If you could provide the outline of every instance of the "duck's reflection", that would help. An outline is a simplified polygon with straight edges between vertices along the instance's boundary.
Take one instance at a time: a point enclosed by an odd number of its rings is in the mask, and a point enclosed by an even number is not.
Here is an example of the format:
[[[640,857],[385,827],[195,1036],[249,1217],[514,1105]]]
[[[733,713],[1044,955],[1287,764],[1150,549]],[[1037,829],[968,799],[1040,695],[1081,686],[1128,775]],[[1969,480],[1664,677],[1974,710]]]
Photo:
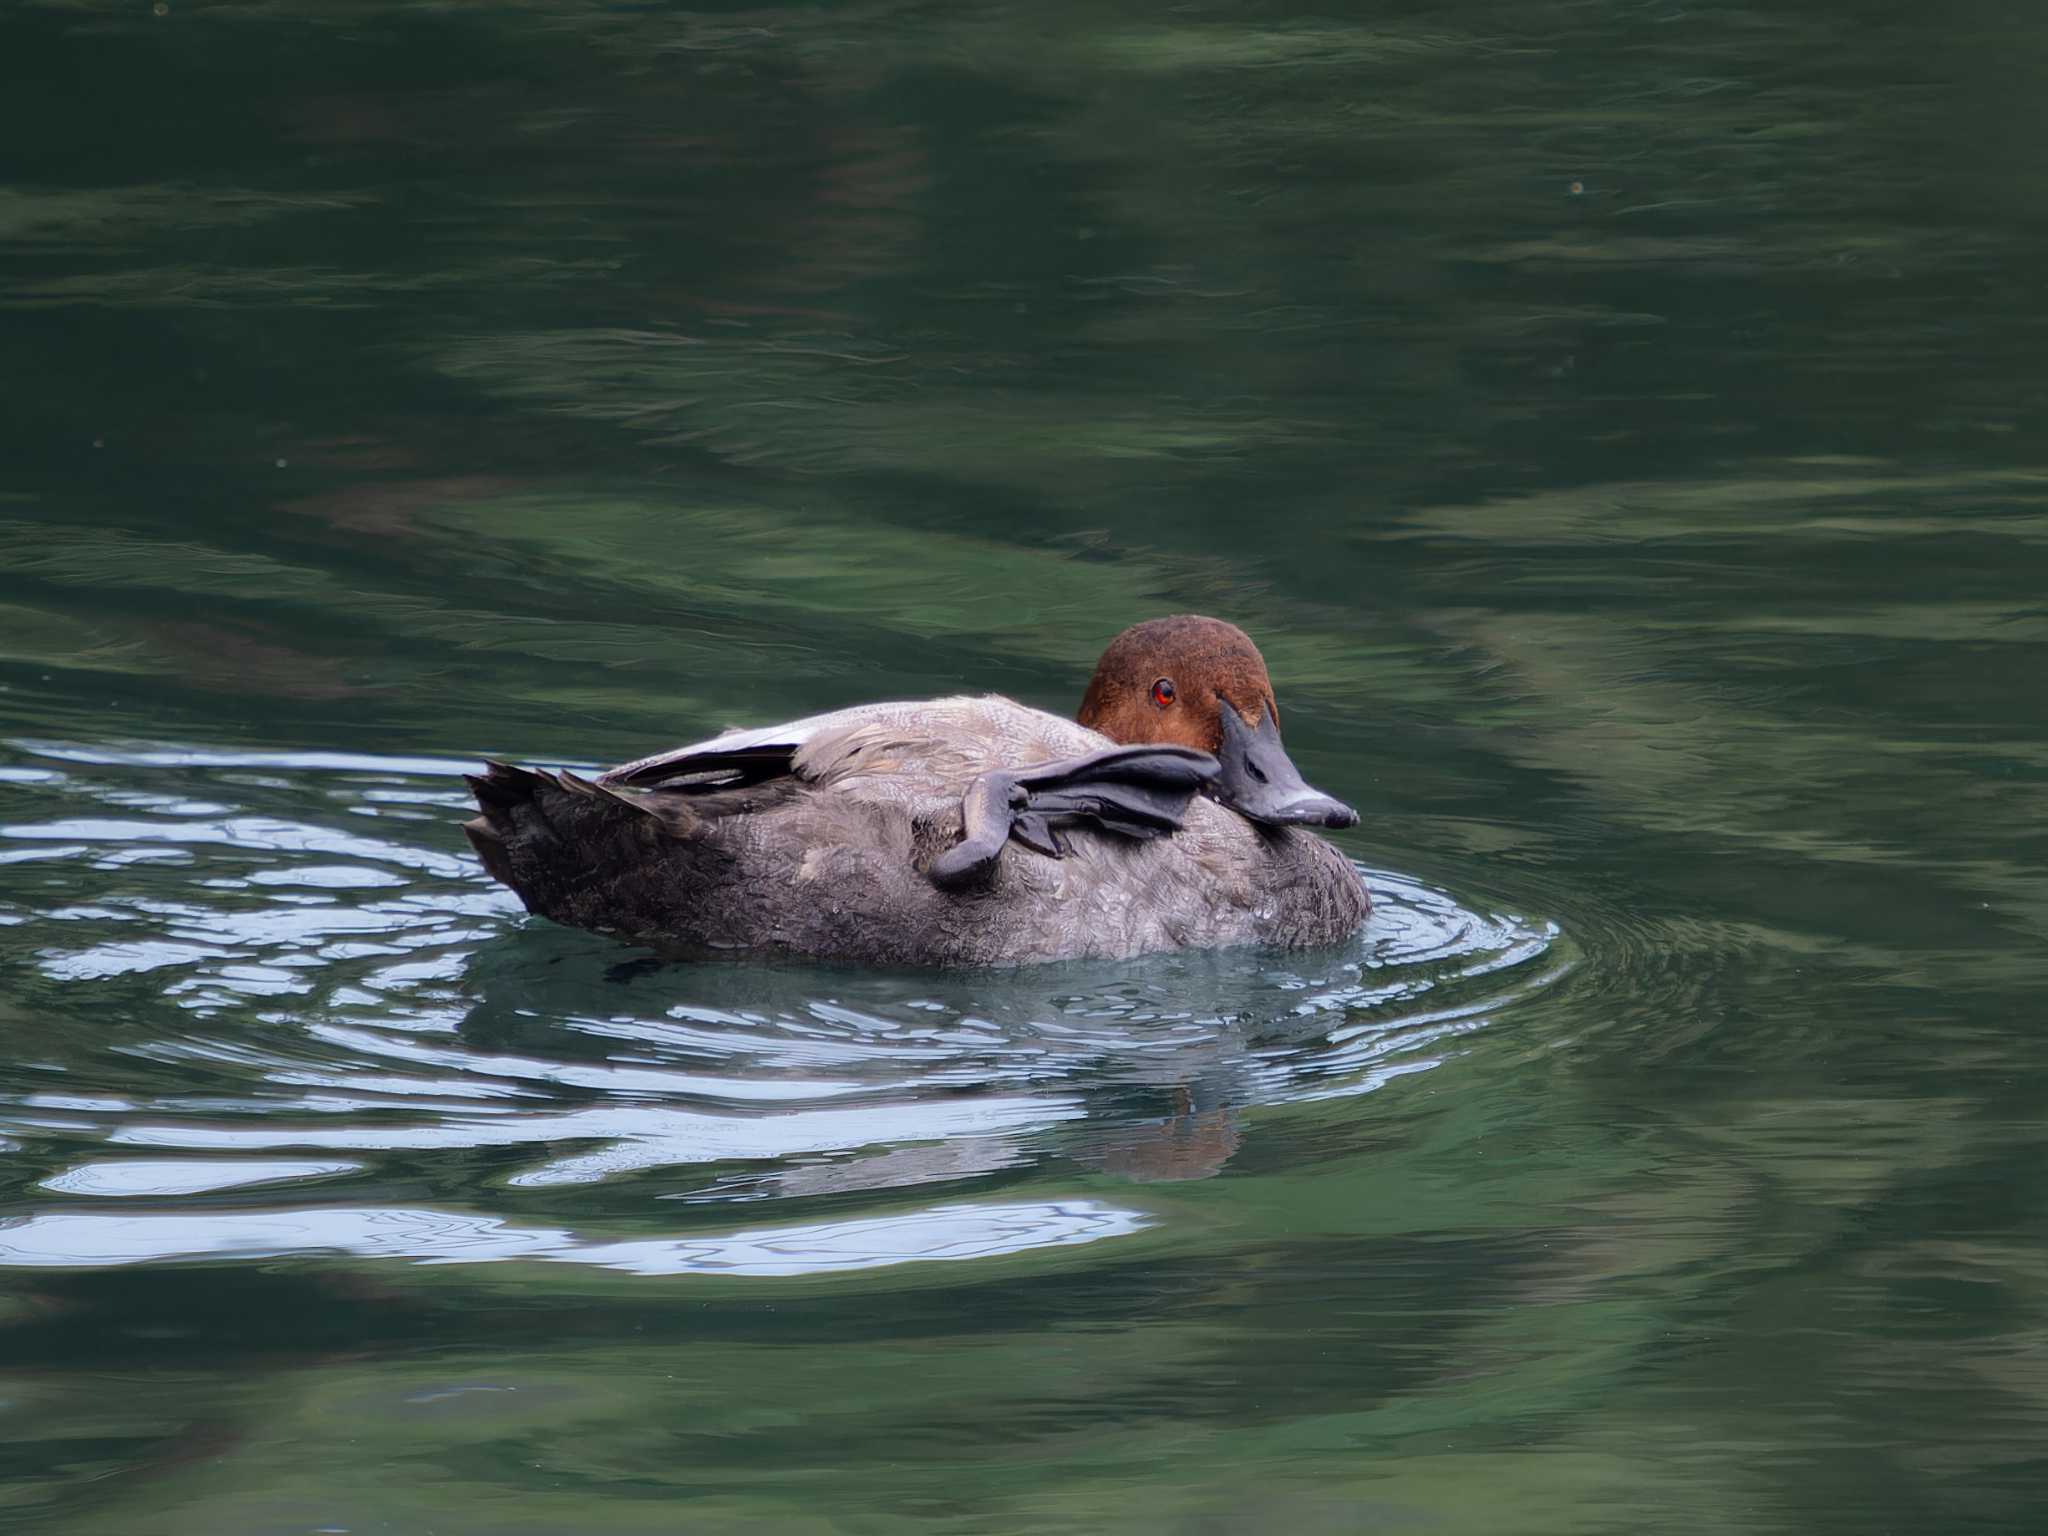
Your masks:
[[[1420,1015],[1403,1003],[1444,987],[1446,974],[1387,967],[1388,937],[1374,934],[1309,966],[1292,956],[1281,967],[1245,951],[1156,957],[1145,964],[1043,966],[1012,972],[898,973],[785,966],[622,963],[582,940],[527,930],[475,953],[464,980],[471,1004],[456,1031],[476,1060],[545,1062],[555,1083],[600,1087],[579,1055],[601,1056],[599,1072],[665,1075],[697,1097],[758,1116],[751,1167],[726,1167],[710,1185],[677,1193],[688,1200],[838,1194],[989,1177],[1033,1165],[1062,1163],[1136,1182],[1206,1179],[1225,1168],[1244,1138],[1238,1111],[1250,1105],[1376,1086],[1390,1070],[1420,1070],[1435,1062],[1442,1039],[1482,1024],[1484,1000]],[[836,1111],[865,1118],[872,1140],[826,1146],[802,1137],[803,1100],[830,1096]],[[1503,929],[1485,954],[1499,955],[1527,937]]]
[[[1083,1162],[1093,1162],[1104,1171],[1139,1183],[1174,1182],[1209,1178],[1220,1172],[1240,1146],[1242,1138],[1235,1109],[1227,1104],[1197,1109],[1194,1089],[1185,1087],[1177,1094],[1185,1108],[1158,1120],[1135,1120],[1102,1129],[1092,1153],[1080,1155]]]

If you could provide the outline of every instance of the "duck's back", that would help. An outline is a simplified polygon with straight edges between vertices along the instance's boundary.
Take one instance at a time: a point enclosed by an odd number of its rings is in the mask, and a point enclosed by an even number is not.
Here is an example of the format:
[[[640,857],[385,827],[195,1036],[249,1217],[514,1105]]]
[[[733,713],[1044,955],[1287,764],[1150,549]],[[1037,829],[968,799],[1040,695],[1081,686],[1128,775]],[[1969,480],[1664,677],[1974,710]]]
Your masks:
[[[1066,857],[1052,858],[1011,841],[984,887],[944,890],[925,874],[932,859],[962,837],[961,797],[980,774],[1075,758],[1110,746],[1107,739],[1073,722],[996,696],[868,705],[774,727],[734,733],[621,766],[594,783],[500,769],[477,785],[484,814],[468,826],[486,865],[537,913],[680,954],[766,952],[869,964],[1003,965],[1060,958],[1112,958],[1166,949],[1257,942],[1295,946],[1336,942],[1360,926],[1369,905],[1354,870],[1335,848],[1304,829],[1261,829],[1204,797],[1190,803],[1181,831],[1147,843],[1089,830],[1068,837]]]

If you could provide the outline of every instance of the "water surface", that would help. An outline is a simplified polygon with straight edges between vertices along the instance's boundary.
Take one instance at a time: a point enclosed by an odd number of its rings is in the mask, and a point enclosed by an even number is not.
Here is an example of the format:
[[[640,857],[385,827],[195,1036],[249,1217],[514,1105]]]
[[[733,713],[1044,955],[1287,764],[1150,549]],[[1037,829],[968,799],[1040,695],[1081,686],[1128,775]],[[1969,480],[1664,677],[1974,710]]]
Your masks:
[[[2048,1492],[2048,1326],[2038,1004],[2048,975],[2048,476],[2039,23],[1985,6],[1410,5],[1356,21],[1271,7],[464,7],[358,0],[110,8],[50,0],[10,14],[0,249],[0,981],[0,1519],[47,1532],[1803,1531],[2035,1531]],[[1365,815],[1341,836],[1379,904],[1354,945],[1305,957],[1240,952],[971,976],[657,963],[524,917],[461,842],[462,769],[486,755],[581,766],[861,699],[987,688],[1067,711],[1117,627],[1185,609],[1230,616],[1263,643],[1303,771]]]

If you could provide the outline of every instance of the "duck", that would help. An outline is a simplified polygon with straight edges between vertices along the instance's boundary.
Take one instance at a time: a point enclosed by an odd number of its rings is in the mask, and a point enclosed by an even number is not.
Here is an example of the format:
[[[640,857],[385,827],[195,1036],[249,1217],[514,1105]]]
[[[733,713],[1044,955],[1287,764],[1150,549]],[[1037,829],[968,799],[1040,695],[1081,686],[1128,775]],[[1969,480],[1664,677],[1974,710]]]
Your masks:
[[[1355,865],[1318,831],[1356,826],[1356,810],[1306,783],[1282,746],[1278,702],[1263,656],[1243,629],[1215,617],[1179,615],[1137,623],[1109,641],[1072,720],[996,695],[869,703],[669,749],[589,776],[492,762],[469,780],[479,812],[463,829],[489,875],[511,889],[531,913],[680,959],[757,958],[887,967],[1005,967],[1062,960],[1117,960],[1171,950],[1249,945],[1299,949],[1340,944],[1367,922],[1372,903]]]

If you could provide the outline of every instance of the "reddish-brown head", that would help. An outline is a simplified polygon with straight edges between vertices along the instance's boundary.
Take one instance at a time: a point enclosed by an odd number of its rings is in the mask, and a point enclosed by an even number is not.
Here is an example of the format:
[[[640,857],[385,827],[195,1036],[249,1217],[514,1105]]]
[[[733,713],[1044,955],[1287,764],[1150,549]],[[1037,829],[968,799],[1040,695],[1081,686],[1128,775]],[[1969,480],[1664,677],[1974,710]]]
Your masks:
[[[1078,712],[1078,721],[1122,744],[1175,743],[1214,753],[1222,746],[1221,705],[1226,700],[1253,726],[1263,712],[1278,715],[1265,662],[1250,638],[1235,626],[1213,618],[1183,615],[1148,621],[1125,630],[1105,649]]]
[[[1280,745],[1277,704],[1264,660],[1250,638],[1235,626],[1213,618],[1183,615],[1139,623],[1116,637],[1103,654],[1077,714],[1079,722],[1122,744],[1172,743],[1214,754],[1222,766],[1210,794],[1252,819],[1273,824],[1304,823],[1341,827],[1356,824],[1356,812],[1307,785]]]

